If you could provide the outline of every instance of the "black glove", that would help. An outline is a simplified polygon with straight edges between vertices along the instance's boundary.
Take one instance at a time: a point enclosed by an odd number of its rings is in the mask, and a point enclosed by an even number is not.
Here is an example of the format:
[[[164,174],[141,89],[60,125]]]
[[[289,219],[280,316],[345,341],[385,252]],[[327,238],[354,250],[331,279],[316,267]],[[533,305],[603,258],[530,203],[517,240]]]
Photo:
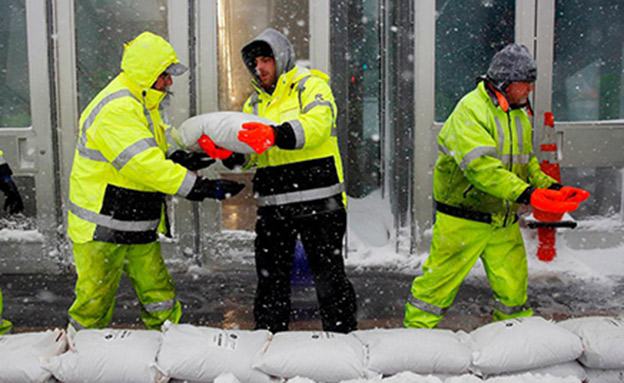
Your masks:
[[[179,164],[191,171],[196,171],[208,167],[216,161],[203,152],[189,152],[182,150],[177,150],[170,155],[169,158],[171,160],[175,163]]]
[[[19,193],[17,188],[12,179],[9,175],[0,175],[0,190],[5,193],[5,198],[4,209],[9,215],[19,213],[23,211],[23,204],[22,199]]]
[[[198,177],[190,192],[186,198],[193,201],[201,201],[207,198],[222,200],[236,195],[243,189],[245,185],[234,181],[224,179],[214,180],[210,180],[202,177]]]
[[[227,168],[232,170],[238,167],[239,168],[243,167],[246,163],[247,159],[245,154],[237,153],[232,153],[232,155],[222,161],[222,164]]]

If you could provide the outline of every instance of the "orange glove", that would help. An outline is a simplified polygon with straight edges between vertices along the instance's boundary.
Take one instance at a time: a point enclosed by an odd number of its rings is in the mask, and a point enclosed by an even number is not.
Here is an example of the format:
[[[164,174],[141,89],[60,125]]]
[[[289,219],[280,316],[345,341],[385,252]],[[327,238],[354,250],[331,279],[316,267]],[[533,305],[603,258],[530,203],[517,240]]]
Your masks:
[[[242,130],[238,134],[238,140],[248,144],[257,154],[261,154],[275,144],[275,134],[274,130],[271,126],[258,122],[242,123]]]
[[[218,146],[206,135],[202,135],[198,141],[200,146],[209,157],[216,159],[221,159],[221,160],[229,158],[232,154],[232,151],[222,148]]]
[[[573,211],[578,208],[578,202],[570,201],[566,201],[566,195],[560,191],[548,189],[540,189],[538,188],[533,191],[530,198],[530,205],[537,209],[554,213],[563,213]]]
[[[564,186],[559,191],[565,196],[564,200],[570,202],[574,202],[579,203],[584,201],[591,195],[588,191],[581,189],[572,187]]]

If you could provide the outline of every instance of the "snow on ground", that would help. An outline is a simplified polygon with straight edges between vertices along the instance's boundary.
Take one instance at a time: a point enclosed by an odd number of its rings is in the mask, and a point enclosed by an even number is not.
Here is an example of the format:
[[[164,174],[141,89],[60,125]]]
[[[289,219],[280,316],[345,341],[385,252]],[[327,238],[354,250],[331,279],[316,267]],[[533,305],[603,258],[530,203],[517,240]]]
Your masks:
[[[565,275],[598,283],[613,284],[618,277],[624,277],[624,239],[614,247],[591,249],[577,249],[569,247],[564,238],[568,235],[574,235],[580,231],[601,233],[624,232],[624,223],[618,216],[598,218],[580,222],[576,232],[566,229],[558,229],[557,240],[557,255],[552,262],[541,262],[536,256],[538,244],[536,230],[522,228],[528,259],[530,278],[557,275]],[[381,198],[379,190],[362,199],[349,199],[348,204],[349,208],[348,251],[346,265],[357,267],[373,267],[378,266],[411,272],[418,272],[429,252],[411,255],[406,251],[397,251],[397,239],[392,229],[393,223],[389,208]],[[470,276],[483,276],[485,273],[479,261],[472,271]],[[432,234],[431,229],[424,234],[430,238]],[[399,243],[405,239],[399,238]],[[574,219],[566,215],[570,219]]]

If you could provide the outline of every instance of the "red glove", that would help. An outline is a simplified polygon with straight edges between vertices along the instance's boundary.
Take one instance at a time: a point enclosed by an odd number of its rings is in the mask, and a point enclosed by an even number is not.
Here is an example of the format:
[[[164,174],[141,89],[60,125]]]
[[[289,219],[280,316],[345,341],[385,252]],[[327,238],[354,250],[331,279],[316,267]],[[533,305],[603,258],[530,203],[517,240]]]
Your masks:
[[[275,143],[275,134],[274,130],[271,126],[257,122],[242,123],[242,130],[238,134],[238,140],[248,144],[257,154],[261,154]]]
[[[563,213],[573,211],[578,208],[578,202],[570,201],[566,201],[566,195],[560,191],[548,189],[535,189],[531,195],[530,204],[537,209],[548,212],[559,213]]]
[[[232,151],[222,148],[218,146],[206,135],[202,135],[198,141],[200,146],[208,156],[215,159],[219,159],[223,160],[228,158],[232,155]]]
[[[579,203],[584,201],[591,195],[588,191],[581,189],[572,187],[564,186],[559,191],[565,196],[564,200],[570,202],[574,202]]]

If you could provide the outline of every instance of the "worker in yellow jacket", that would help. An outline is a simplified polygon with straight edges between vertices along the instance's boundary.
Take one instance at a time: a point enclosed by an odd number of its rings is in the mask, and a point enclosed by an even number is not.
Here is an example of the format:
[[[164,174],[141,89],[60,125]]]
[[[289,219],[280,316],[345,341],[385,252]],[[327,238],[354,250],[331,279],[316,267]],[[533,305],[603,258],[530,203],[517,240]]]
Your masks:
[[[258,282],[254,305],[255,328],[275,332],[288,330],[290,310],[290,278],[297,240],[301,240],[314,278],[324,330],[347,333],[357,328],[355,292],[345,273],[342,252],[346,223],[346,206],[343,172],[336,134],[336,106],[327,75],[319,71],[307,69],[296,65],[293,47],[284,35],[273,29],[267,29],[242,48],[242,58],[252,76],[252,83],[255,90],[246,102],[243,111],[273,120],[278,123],[271,126],[253,122],[245,124],[237,139],[246,143],[256,152],[251,159],[257,168],[253,181],[258,207],[258,218],[256,223],[255,260]],[[231,167],[237,162],[235,155],[223,162]]]
[[[0,189],[4,194],[5,199],[4,202],[4,211],[10,214],[16,214],[23,211],[23,202],[20,194],[11,176],[13,173],[9,165],[4,158],[2,149],[0,149]],[[3,308],[3,299],[2,292],[0,289],[0,335],[6,333],[12,329],[12,322],[2,318]]]
[[[561,185],[541,171],[537,158],[533,152],[531,123],[529,118],[531,111],[528,98],[536,78],[536,64],[525,46],[510,44],[495,55],[485,76],[479,78],[477,87],[461,99],[447,120],[438,136],[439,155],[434,170],[434,194],[436,214],[430,254],[423,266],[423,274],[414,279],[405,311],[404,323],[406,327],[435,327],[453,301],[462,282],[480,257],[496,300],[493,316],[496,320],[532,315],[532,308],[526,307],[528,270],[526,255],[516,213],[521,203],[549,212],[562,213],[575,210],[590,194],[586,191]]]
[[[167,143],[168,129],[173,129],[162,122],[159,106],[172,83],[172,76],[182,75],[188,69],[180,63],[171,45],[161,37],[145,31],[126,45],[121,62],[121,73],[108,84],[89,104],[81,115],[79,123],[80,129],[70,180],[68,224],[68,234],[73,243],[73,254],[78,276],[75,301],[69,310],[70,322],[76,330],[87,328],[101,328],[107,326],[113,315],[115,294],[123,271],[134,287],[141,305],[141,317],[147,329],[158,329],[166,319],[177,324],[181,315],[181,305],[175,298],[174,285],[162,258],[158,233],[168,234],[165,204],[165,195],[177,195],[197,202],[206,198],[223,199],[238,193],[244,185],[225,180],[209,180],[197,175],[193,172],[212,163],[206,156],[177,150]]]

